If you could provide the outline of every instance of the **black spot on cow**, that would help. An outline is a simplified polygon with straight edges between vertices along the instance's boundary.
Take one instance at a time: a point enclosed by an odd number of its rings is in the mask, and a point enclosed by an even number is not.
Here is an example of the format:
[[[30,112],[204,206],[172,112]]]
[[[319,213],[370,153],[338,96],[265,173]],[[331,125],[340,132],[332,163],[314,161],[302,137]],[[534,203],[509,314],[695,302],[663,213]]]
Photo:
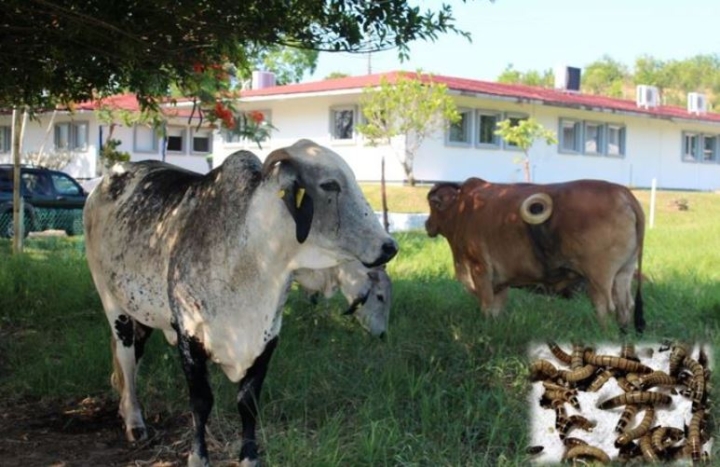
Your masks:
[[[115,321],[115,329],[117,338],[122,342],[123,346],[128,347],[132,347],[134,340],[134,330],[133,321],[126,315],[120,315]]]
[[[134,177],[134,173],[127,171],[129,172],[117,173],[113,173],[110,177],[110,184],[108,189],[111,199],[116,200],[119,196],[123,194],[128,184]]]

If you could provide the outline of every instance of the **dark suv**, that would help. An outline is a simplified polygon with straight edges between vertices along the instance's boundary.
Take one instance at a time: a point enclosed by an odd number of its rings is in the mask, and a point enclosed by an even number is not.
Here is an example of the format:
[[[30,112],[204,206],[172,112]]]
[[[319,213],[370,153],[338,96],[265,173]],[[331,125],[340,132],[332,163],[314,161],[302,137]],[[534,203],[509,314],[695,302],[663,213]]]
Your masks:
[[[69,235],[74,235],[82,232],[82,210],[85,204],[87,194],[75,179],[62,172],[43,168],[28,166],[21,166],[21,195],[24,201],[24,213],[25,235],[33,231],[40,231],[52,229],[63,230]],[[0,237],[13,237],[13,165],[0,164]]]

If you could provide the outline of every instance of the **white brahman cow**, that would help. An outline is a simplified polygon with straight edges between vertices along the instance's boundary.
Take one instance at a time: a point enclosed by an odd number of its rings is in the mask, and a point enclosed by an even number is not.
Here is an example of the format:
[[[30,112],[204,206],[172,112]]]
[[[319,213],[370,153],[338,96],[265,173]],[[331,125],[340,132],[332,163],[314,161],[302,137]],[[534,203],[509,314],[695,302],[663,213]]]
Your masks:
[[[302,268],[328,268],[354,259],[371,268],[385,263],[395,256],[399,246],[383,229],[363,195],[349,166],[335,152],[304,139],[289,147],[273,151],[263,163],[249,151],[240,151],[228,157],[221,166],[203,176],[155,160],[118,165],[102,180],[87,201],[84,213],[87,259],[112,331],[114,371],[112,380],[121,397],[119,407],[129,441],[143,440],[147,435],[136,393],[136,369],[151,329],[161,329],[170,343],[177,345],[187,382],[195,429],[188,466],[209,466],[204,428],[214,402],[207,376],[207,359],[217,363],[231,381],[239,382],[237,401],[242,424],[241,466],[258,464],[256,436],[257,399],[281,328],[282,312],[293,271]]]

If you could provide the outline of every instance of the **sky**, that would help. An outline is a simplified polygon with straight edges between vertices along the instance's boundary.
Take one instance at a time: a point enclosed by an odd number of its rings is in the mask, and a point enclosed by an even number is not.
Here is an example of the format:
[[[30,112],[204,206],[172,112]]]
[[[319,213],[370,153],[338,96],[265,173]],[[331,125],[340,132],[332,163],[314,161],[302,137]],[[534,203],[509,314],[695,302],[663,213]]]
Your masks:
[[[417,41],[410,45],[410,60],[400,63],[396,50],[372,54],[369,63],[367,54],[321,53],[315,73],[305,77],[304,81],[322,80],[333,71],[356,75],[383,72],[397,70],[422,70],[429,73],[490,81],[495,81],[510,63],[518,71],[553,69],[558,66],[582,67],[606,55],[631,67],[638,56],[647,55],[664,60],[688,58],[695,55],[720,53],[720,35],[717,27],[720,8],[719,0],[497,0],[493,3],[488,0],[445,0],[453,9],[458,28],[472,33],[472,42],[451,33],[440,36],[436,42]],[[418,0],[421,10],[436,9],[443,2]]]

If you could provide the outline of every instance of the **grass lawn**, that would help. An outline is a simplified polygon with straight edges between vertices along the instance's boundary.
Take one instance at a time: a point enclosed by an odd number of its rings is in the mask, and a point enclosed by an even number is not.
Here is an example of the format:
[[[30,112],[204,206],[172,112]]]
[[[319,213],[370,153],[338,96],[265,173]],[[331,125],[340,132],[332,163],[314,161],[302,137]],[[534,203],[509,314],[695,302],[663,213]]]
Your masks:
[[[430,239],[421,231],[396,234],[402,250],[387,268],[395,286],[389,334],[383,341],[365,334],[353,319],[340,315],[345,305],[339,297],[315,307],[296,290],[291,293],[286,307],[282,333],[263,391],[259,435],[266,466],[466,466],[528,465],[528,383],[527,352],[530,345],[548,340],[621,343],[616,329],[601,330],[586,297],[564,300],[512,290],[506,311],[498,320],[484,320],[474,300],[454,278],[449,248],[443,238]],[[111,370],[108,327],[86,265],[82,238],[30,238],[25,255],[11,257],[9,241],[0,241],[0,399],[5,409],[29,400],[60,400],[90,396],[113,397],[109,382]],[[657,342],[667,339],[701,340],[713,344],[720,340],[720,194],[659,192],[654,228],[647,230],[643,271],[651,280],[644,289],[648,327],[641,342]],[[168,346],[160,333],[154,333],[140,371],[139,394],[150,426],[167,413],[187,413],[186,388],[175,349]],[[216,465],[229,465],[236,454],[239,423],[235,410],[235,387],[214,367],[212,377],[216,403],[209,426],[217,443],[211,456]],[[427,212],[425,197],[429,187],[388,187],[390,211]],[[379,210],[379,186],[364,185],[372,206]],[[638,190],[637,195],[648,212],[649,192]],[[673,200],[685,198],[690,210],[678,211]],[[188,449],[186,444],[165,449]],[[713,358],[717,362],[717,346],[713,346]]]

